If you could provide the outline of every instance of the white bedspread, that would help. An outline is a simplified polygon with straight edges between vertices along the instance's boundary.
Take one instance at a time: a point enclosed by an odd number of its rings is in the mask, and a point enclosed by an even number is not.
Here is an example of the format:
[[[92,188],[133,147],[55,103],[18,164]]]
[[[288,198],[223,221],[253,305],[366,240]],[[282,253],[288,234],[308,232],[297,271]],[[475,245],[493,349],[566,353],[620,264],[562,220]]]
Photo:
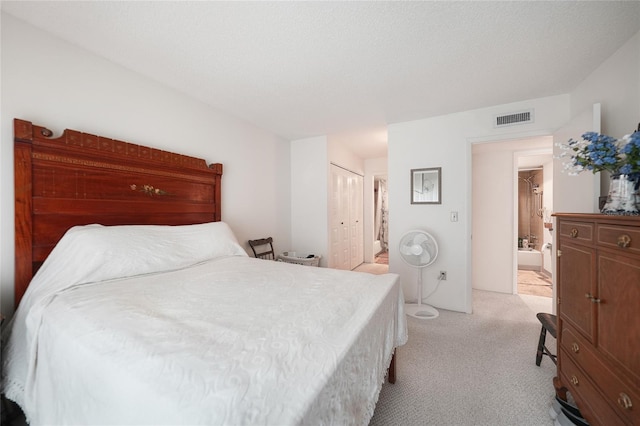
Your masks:
[[[179,262],[168,261],[169,270],[156,272],[146,270],[134,277],[97,280],[77,278],[66,286],[54,278],[32,291],[40,297],[26,297],[14,319],[3,355],[4,392],[21,405],[32,424],[276,424],[367,424],[372,415],[393,349],[408,340],[401,288],[396,274],[380,276],[253,259],[231,247],[229,252],[216,252],[212,259],[185,266]]]

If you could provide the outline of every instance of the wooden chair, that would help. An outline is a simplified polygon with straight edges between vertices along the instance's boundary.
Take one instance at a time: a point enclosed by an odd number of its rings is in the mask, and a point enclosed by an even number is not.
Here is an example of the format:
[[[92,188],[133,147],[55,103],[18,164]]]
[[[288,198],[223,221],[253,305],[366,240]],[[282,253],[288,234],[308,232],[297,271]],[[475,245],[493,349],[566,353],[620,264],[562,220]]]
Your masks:
[[[269,238],[265,238],[254,240],[249,240],[248,242],[253,252],[255,257],[268,260],[275,260],[275,257],[273,245],[273,241],[272,237],[267,237]]]
[[[538,313],[537,318],[542,324],[536,356],[536,365],[540,366],[543,355],[547,355],[554,363],[557,363],[556,356],[549,351],[545,344],[547,330],[555,339],[557,334],[557,318],[555,315],[547,313]]]

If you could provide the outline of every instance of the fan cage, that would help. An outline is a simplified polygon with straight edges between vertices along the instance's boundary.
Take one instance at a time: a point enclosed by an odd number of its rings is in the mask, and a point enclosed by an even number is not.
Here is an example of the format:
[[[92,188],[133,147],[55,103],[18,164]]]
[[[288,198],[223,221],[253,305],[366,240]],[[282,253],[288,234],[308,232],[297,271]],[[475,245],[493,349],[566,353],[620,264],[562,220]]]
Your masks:
[[[438,255],[439,249],[436,239],[429,232],[421,230],[413,230],[404,234],[401,238],[399,246],[400,256],[403,260],[406,263],[410,266],[418,268],[423,268],[429,266],[434,263]],[[413,261],[418,255],[409,252],[417,245],[424,249],[426,246],[426,250],[429,255],[429,260],[426,262],[418,264],[414,263]],[[415,242],[416,238],[421,236],[427,239],[414,244],[410,244]]]

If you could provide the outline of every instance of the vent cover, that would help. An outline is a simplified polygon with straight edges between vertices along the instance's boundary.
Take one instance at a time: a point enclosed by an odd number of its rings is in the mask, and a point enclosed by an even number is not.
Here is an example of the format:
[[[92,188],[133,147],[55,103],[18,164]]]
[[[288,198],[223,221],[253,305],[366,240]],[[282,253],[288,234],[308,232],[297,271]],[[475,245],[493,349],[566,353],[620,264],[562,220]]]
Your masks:
[[[495,116],[494,127],[502,127],[529,123],[533,123],[534,119],[533,109],[529,109],[531,110],[522,111],[499,116]]]

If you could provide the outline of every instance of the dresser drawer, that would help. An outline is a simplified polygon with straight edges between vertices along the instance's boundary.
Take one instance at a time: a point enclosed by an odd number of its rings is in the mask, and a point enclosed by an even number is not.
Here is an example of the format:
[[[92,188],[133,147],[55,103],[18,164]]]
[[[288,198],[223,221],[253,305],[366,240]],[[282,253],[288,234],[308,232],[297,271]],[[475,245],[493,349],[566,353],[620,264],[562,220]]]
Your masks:
[[[559,235],[561,238],[573,241],[589,244],[593,244],[594,240],[594,223],[577,222],[561,220],[560,222]]]
[[[606,426],[625,425],[632,424],[631,422],[622,420],[605,400],[596,387],[582,370],[574,363],[572,359],[563,347],[560,350],[562,368],[560,373],[562,382],[566,386],[573,396],[577,403],[583,415],[586,416],[591,425],[601,425]]]
[[[564,362],[569,358],[572,363],[579,365],[586,375],[590,378],[600,391],[605,399],[615,412],[631,424],[640,424],[640,398],[637,394],[637,390],[622,380],[609,369],[601,360],[594,348],[580,335],[568,325],[563,325],[561,341],[561,348],[565,350],[566,356],[563,360],[563,368],[565,368]]]
[[[610,225],[604,224],[599,224],[597,227],[597,244],[603,247],[609,247],[619,249],[623,251],[635,254],[640,254],[640,229],[636,227]]]
[[[565,350],[568,356],[572,358],[573,362],[579,365],[588,372],[592,371],[600,367],[600,362],[599,362],[593,345],[573,328],[565,322],[563,323],[561,334],[560,344]]]
[[[631,424],[640,425],[640,397],[635,389],[620,378],[602,363],[598,365],[590,364],[586,364],[585,372],[597,386],[602,393],[605,399],[617,413],[621,417]]]

